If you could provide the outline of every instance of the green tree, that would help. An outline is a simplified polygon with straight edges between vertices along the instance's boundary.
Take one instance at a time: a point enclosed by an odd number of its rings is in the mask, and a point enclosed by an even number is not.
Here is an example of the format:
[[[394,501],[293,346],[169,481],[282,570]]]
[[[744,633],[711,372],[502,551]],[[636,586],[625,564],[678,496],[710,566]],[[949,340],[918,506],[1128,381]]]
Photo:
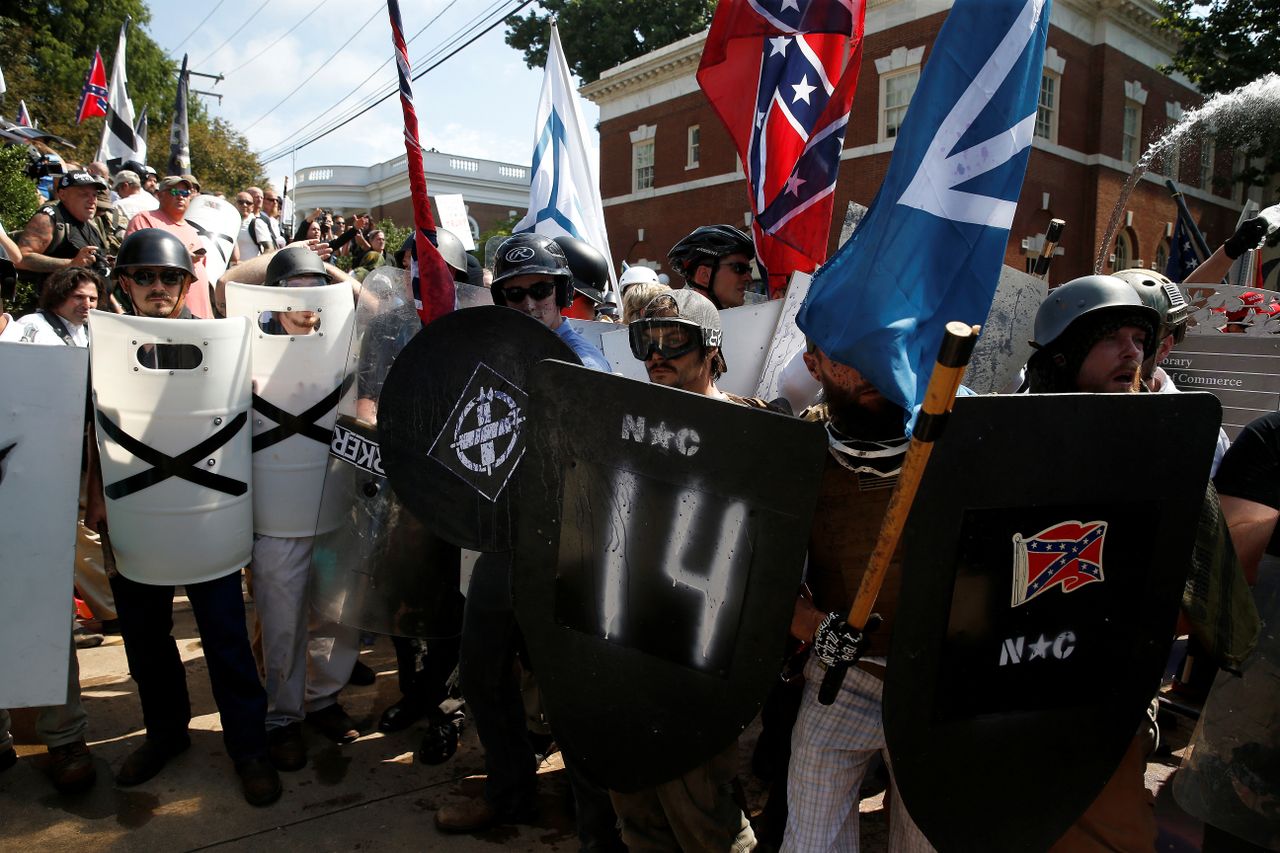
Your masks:
[[[1163,0],[1164,17],[1157,26],[1177,36],[1180,46],[1167,70],[1181,71],[1207,96],[1229,92],[1276,70],[1276,59],[1280,54],[1280,0],[1213,0],[1207,3],[1188,0]],[[1257,121],[1216,128],[1216,141],[1244,153],[1248,159],[1244,171],[1232,177],[1250,186],[1264,183],[1268,176],[1280,173],[1280,104],[1258,104]],[[1256,158],[1263,161],[1261,168],[1249,162]]]
[[[26,146],[14,145],[0,148],[0,223],[10,232],[20,231],[39,205],[39,197],[32,182],[25,173],[29,162]],[[34,289],[26,282],[18,282],[16,291],[3,309],[17,317],[34,309],[35,299]]]
[[[529,68],[544,68],[549,44],[549,26],[552,19],[557,19],[563,49],[570,69],[583,82],[595,81],[608,68],[679,40],[709,26],[715,6],[715,0],[652,0],[645,2],[630,0],[540,0],[539,6],[546,14],[533,10],[524,16],[514,15],[507,19],[506,43],[522,52]]]
[[[82,87],[95,47],[101,50],[108,77],[111,72],[120,26],[127,16],[133,19],[128,32],[127,65],[130,93],[136,112],[146,106],[150,118],[151,164],[160,168],[167,160],[167,139],[181,56],[171,60],[144,29],[151,16],[146,0],[6,0],[0,13],[0,55],[9,58],[3,63],[8,89],[5,112],[10,114],[21,97],[42,128],[72,141],[75,151],[59,153],[86,164],[96,156],[105,118],[90,119],[78,126],[75,121]],[[251,183],[265,182],[265,171],[243,137],[223,121],[211,119],[197,95],[188,104],[193,169],[205,190],[232,193]]]

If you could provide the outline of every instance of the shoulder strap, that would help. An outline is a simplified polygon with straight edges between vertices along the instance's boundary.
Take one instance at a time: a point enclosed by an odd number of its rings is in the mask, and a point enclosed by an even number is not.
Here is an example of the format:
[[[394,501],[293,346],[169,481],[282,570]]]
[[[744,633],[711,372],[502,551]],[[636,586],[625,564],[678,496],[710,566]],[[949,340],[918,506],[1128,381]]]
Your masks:
[[[58,316],[52,312],[42,308],[37,311],[52,328],[66,346],[76,346],[69,332]]]

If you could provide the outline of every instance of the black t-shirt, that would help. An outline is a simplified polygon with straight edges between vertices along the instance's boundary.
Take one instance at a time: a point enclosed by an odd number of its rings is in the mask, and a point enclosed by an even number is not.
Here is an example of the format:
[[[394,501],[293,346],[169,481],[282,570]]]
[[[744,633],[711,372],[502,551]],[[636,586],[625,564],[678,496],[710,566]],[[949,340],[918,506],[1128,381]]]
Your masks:
[[[1219,493],[1252,501],[1280,510],[1280,413],[1271,413],[1258,418],[1244,428],[1224,456],[1214,481]]]
[[[1214,481],[1220,495],[1236,497],[1280,510],[1280,413],[1271,413],[1258,418],[1246,426],[1232,443],[1223,458]],[[1280,525],[1278,523],[1266,548],[1267,554],[1280,555]]]

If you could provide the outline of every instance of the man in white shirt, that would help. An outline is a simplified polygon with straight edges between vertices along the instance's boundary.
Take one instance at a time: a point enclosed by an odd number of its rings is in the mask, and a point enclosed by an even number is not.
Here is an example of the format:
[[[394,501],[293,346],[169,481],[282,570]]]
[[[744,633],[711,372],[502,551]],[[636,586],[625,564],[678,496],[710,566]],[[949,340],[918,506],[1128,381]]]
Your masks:
[[[61,344],[84,347],[88,345],[87,321],[91,310],[97,307],[100,296],[105,290],[105,283],[94,271],[80,267],[67,267],[55,273],[48,278],[41,293],[38,310],[15,321],[16,326],[21,330],[21,341],[50,345]]]

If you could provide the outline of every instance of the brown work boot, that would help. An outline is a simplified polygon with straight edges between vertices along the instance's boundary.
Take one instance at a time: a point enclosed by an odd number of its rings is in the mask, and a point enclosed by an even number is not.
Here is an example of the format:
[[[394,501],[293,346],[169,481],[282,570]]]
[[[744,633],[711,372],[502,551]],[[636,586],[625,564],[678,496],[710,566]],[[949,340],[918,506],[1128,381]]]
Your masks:
[[[97,776],[91,753],[84,739],[72,743],[49,748],[48,752],[51,760],[47,772],[56,789],[62,794],[73,794],[87,790],[95,783]]]
[[[276,769],[282,771],[294,771],[302,769],[307,764],[307,752],[299,721],[285,726],[269,730],[267,734],[269,759]]]
[[[265,757],[258,757],[236,763],[236,770],[241,779],[244,798],[251,805],[260,807],[268,805],[278,800],[282,793],[282,785],[277,771]]]
[[[142,784],[157,775],[171,759],[190,747],[190,738],[185,736],[175,741],[165,741],[157,739],[148,739],[137,749],[127,757],[116,775],[116,785],[127,787]]]

